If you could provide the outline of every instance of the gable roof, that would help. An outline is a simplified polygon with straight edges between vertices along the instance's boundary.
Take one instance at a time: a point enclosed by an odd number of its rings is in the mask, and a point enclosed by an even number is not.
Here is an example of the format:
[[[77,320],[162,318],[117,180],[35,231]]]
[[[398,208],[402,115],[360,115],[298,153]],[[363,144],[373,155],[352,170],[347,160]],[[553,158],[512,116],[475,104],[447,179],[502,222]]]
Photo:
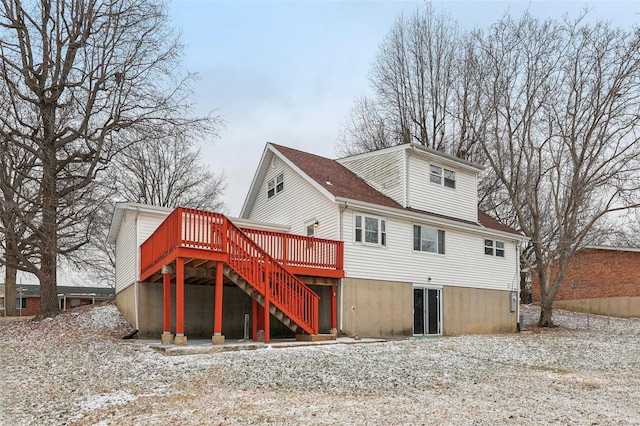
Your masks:
[[[285,156],[312,179],[336,197],[346,198],[394,208],[402,208],[402,206],[394,200],[378,191],[371,186],[363,179],[335,160],[329,159],[313,154],[274,144],[270,144],[279,152]]]
[[[385,208],[395,209],[421,216],[451,221],[473,227],[482,228],[513,234],[521,238],[524,237],[521,233],[510,227],[501,223],[484,212],[478,210],[478,223],[449,216],[434,213],[403,206],[391,198],[378,191],[361,178],[338,161],[295,149],[271,143],[267,143],[261,162],[242,210],[241,218],[251,210],[259,189],[259,183],[264,177],[268,166],[273,156],[279,154],[296,169],[315,187],[334,201],[351,200]]]

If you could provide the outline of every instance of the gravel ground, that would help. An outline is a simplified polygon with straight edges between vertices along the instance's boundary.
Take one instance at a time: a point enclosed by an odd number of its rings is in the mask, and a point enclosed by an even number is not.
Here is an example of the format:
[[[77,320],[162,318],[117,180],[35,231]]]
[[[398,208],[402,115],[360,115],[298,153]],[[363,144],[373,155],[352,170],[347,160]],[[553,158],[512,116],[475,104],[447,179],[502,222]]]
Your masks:
[[[375,344],[341,345],[219,353],[212,355],[166,357],[140,343],[117,339],[131,329],[113,305],[78,310],[38,323],[25,319],[0,319],[0,359],[3,365],[0,394],[0,423],[10,425],[285,424],[485,424],[640,425],[640,339],[640,321],[556,311],[553,320],[561,326],[552,330],[535,329],[536,307],[524,306],[525,332],[518,334],[412,339]]]

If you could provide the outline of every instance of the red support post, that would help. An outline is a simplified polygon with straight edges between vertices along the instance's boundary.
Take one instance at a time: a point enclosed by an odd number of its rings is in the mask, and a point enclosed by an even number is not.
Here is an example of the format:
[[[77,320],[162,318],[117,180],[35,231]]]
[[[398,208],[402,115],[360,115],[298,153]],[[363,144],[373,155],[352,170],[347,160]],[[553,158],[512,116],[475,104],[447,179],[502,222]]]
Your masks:
[[[184,336],[184,258],[178,257],[176,260],[176,333],[175,344],[186,344],[186,336]]]
[[[335,286],[331,286],[330,305],[331,331],[337,330],[337,286],[333,285]]]
[[[269,308],[271,292],[270,285],[271,276],[270,275],[271,271],[269,258],[265,259],[265,281],[264,304],[264,342],[269,344],[270,340],[270,308]]]
[[[222,336],[222,313],[223,305],[222,301],[223,297],[223,263],[218,261],[216,268],[215,295],[214,318],[214,336]]]

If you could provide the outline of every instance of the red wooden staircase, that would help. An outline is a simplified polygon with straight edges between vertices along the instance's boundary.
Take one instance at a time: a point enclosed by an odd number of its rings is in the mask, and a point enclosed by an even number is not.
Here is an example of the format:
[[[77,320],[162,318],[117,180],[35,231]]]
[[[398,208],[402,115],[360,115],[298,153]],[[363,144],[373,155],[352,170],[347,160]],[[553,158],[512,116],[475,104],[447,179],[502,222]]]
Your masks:
[[[162,272],[162,267],[177,262],[174,271],[181,271],[184,275],[185,267],[192,270],[202,266],[220,267],[217,275],[224,275],[293,331],[299,333],[317,334],[319,326],[318,315],[318,296],[295,276],[289,269],[299,273],[307,269],[307,274],[338,278],[344,275],[342,268],[343,242],[318,239],[280,233],[249,230],[245,232],[235,225],[224,215],[192,209],[176,208],[140,247],[141,264],[140,281],[144,281]],[[177,306],[185,303],[180,298],[180,289],[176,289]],[[176,323],[176,333],[180,333],[179,327]],[[181,317],[176,313],[177,323]],[[220,282],[220,299],[222,293]]]

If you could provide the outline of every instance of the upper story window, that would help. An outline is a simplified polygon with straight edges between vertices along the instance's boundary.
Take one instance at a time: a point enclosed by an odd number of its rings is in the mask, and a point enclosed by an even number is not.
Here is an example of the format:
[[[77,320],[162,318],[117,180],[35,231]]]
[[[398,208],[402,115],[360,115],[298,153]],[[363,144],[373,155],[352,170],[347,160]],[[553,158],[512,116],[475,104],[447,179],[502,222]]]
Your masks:
[[[445,254],[445,232],[446,231],[419,225],[413,225],[413,249],[417,251],[432,252],[432,253]]]
[[[499,257],[505,257],[505,243],[501,241],[496,241],[489,239],[484,239],[484,247],[485,255],[489,255]]]
[[[272,179],[268,181],[268,193],[267,191],[268,198],[270,198],[279,193],[283,191],[284,187],[284,175],[285,174],[281,173],[274,179]]]
[[[386,220],[377,217],[360,214],[355,214],[355,242],[382,246],[386,246],[387,239],[386,228]]]
[[[438,166],[434,165],[430,165],[430,182],[440,185],[444,185],[445,187],[454,188],[456,187],[456,175],[455,171],[451,170]]]

